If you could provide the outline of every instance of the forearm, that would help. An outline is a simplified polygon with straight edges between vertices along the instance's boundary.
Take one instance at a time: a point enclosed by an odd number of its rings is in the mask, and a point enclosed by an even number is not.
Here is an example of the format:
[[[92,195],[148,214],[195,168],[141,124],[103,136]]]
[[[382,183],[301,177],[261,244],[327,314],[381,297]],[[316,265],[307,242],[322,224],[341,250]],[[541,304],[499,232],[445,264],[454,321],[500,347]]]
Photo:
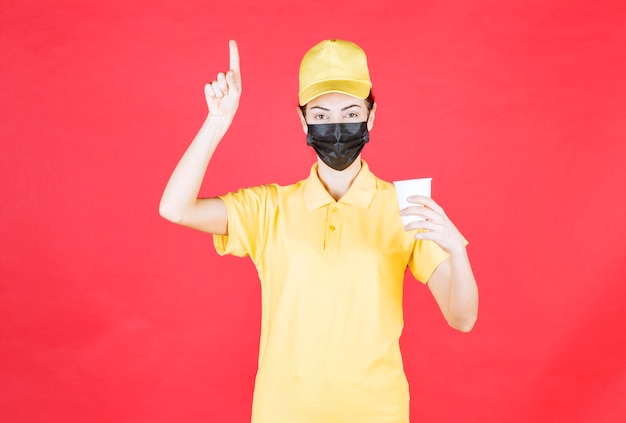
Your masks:
[[[446,306],[447,310],[447,317],[450,325],[461,331],[466,332],[471,330],[477,318],[478,308],[478,290],[466,249],[462,249],[451,253],[449,260],[449,284],[447,302]]]
[[[209,114],[196,136],[178,163],[169,180],[162,195],[159,210],[160,214],[165,218],[178,223],[184,216],[186,211],[194,207],[209,163],[218,145],[230,126],[233,118],[222,116],[213,116]]]

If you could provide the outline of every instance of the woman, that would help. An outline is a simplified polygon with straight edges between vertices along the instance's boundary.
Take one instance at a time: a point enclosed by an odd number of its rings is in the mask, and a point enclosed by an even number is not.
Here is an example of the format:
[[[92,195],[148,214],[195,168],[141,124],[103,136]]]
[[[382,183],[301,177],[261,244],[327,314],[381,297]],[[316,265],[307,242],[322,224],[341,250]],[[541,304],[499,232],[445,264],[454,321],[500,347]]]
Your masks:
[[[210,114],[171,176],[161,200],[160,215],[173,222],[213,234],[217,253],[250,257],[257,267],[262,285],[262,323],[258,371],[255,386],[252,422],[301,422],[408,422],[409,395],[398,344],[402,328],[402,285],[407,265],[417,279],[426,283],[450,326],[462,331],[471,331],[477,316],[478,292],[466,251],[466,241],[434,200],[421,196],[408,197],[414,205],[399,212],[393,185],[375,177],[359,156],[373,126],[376,111],[365,53],[355,44],[341,40],[326,40],[313,47],[303,58],[300,69],[299,114],[308,143],[319,155],[307,179],[288,186],[268,185],[244,189],[216,198],[197,198],[201,182],[218,143],[229,128],[238,107],[242,87],[237,44],[230,41],[230,70],[204,88]],[[423,219],[403,226],[399,214],[419,216]]]

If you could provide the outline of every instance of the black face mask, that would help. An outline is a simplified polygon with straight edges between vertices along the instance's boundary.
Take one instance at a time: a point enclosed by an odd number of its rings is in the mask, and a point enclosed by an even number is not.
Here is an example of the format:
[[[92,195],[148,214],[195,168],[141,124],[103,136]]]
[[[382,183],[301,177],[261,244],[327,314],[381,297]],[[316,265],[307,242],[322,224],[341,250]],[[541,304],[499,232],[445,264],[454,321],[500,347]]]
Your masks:
[[[307,125],[308,129],[307,136],[307,145],[312,146],[322,161],[335,170],[341,171],[345,169],[356,160],[364,146],[369,140],[369,134],[366,121],[358,123],[347,123]]]

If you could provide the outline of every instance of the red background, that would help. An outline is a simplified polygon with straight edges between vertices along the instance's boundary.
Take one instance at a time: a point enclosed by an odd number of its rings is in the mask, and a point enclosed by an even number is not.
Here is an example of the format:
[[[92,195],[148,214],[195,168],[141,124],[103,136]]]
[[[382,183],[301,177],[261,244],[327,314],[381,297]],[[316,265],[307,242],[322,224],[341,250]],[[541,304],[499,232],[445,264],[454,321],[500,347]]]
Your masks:
[[[250,261],[215,255],[210,236],[171,225],[158,216],[158,202],[167,178],[207,114],[202,85],[228,66],[228,38],[239,40],[244,91],[238,116],[210,166],[204,195],[216,195],[245,186],[271,182],[288,183],[304,178],[316,156],[306,145],[296,113],[298,64],[306,49],[324,38],[349,38],[367,51],[379,106],[376,124],[363,155],[377,175],[387,180],[433,176],[433,194],[470,241],[469,251],[481,291],[480,318],[473,332],[463,335],[447,327],[427,290],[408,276],[405,292],[406,324],[402,342],[415,422],[617,422],[626,420],[626,268],[624,262],[626,160],[626,10],[621,1],[556,1],[322,2],[229,0],[225,2],[183,1],[112,1],[4,2],[0,19],[0,177],[0,422],[246,422],[249,418],[259,334],[260,288]]]

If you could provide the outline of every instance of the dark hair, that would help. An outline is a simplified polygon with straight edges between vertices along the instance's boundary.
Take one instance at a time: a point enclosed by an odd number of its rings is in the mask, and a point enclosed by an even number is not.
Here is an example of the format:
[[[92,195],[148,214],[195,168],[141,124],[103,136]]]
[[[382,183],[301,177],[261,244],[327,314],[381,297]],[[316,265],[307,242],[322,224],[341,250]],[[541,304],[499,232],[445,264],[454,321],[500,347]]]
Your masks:
[[[375,98],[373,93],[371,89],[367,98],[364,98],[368,108],[368,111],[371,111],[375,103]],[[305,116],[306,118],[306,112],[307,104],[303,105],[299,105],[299,107],[304,117]]]

